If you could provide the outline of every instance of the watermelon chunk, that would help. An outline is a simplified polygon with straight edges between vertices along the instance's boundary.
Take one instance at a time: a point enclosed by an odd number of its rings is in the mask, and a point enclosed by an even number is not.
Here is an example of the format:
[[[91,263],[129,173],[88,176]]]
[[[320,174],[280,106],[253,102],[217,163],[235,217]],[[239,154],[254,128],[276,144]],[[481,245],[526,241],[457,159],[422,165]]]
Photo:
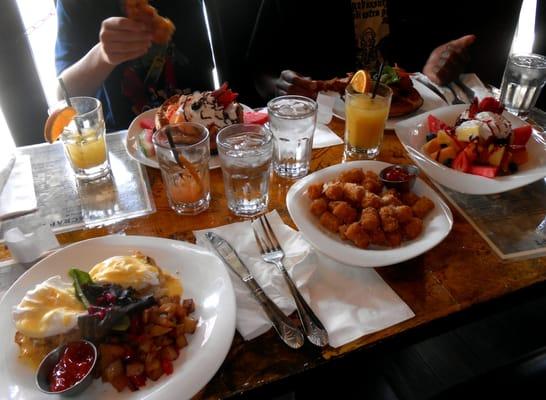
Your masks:
[[[143,131],[138,135],[137,139],[137,143],[140,150],[147,158],[155,157],[155,149],[152,140],[153,131],[150,129],[143,129]]]
[[[139,121],[139,123],[141,128],[144,129],[148,129],[153,130],[155,126],[154,120],[149,118],[144,118]]]
[[[521,127],[515,128],[512,131],[512,145],[517,146],[525,146],[530,138],[532,134],[532,129],[531,125],[526,125]]]
[[[246,111],[244,113],[244,122],[248,124],[258,124],[262,125],[266,123],[268,120],[268,114],[264,112]]]
[[[493,178],[497,176],[498,175],[499,167],[474,165],[470,167],[470,171],[468,171],[472,174],[481,176],[489,178]]]

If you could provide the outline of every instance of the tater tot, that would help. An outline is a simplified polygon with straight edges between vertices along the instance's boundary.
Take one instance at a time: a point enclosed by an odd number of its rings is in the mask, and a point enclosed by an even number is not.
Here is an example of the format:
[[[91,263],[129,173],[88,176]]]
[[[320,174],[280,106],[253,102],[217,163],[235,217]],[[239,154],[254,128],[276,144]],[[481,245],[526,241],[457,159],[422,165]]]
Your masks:
[[[399,229],[399,224],[394,211],[394,206],[385,206],[380,209],[379,212],[381,223],[382,228],[385,233],[395,231]]]
[[[403,225],[403,229],[405,237],[410,240],[417,238],[421,233],[423,229],[423,223],[422,219],[416,217],[412,217],[407,223]]]
[[[324,194],[328,199],[333,200],[343,200],[344,193],[343,188],[344,184],[340,182],[336,182],[334,183],[328,184],[324,190]]]
[[[424,196],[423,196],[412,206],[412,210],[415,216],[419,217],[420,218],[424,218],[435,206],[433,202],[428,198]]]
[[[381,206],[388,206],[392,205],[394,206],[401,205],[402,203],[397,197],[390,193],[381,196]]]
[[[389,246],[393,247],[397,247],[401,245],[403,237],[401,232],[397,229],[396,231],[385,233],[386,241]]]
[[[338,229],[341,224],[339,219],[330,212],[326,210],[320,217],[320,222],[324,227],[332,232],[337,233]]]
[[[404,223],[408,221],[413,217],[413,213],[411,208],[409,206],[405,205],[401,205],[399,206],[395,206],[394,209],[395,215],[399,223]]]
[[[345,233],[346,237],[352,241],[357,247],[362,248],[368,248],[370,240],[369,236],[359,223],[353,223],[349,225]]]
[[[322,196],[323,188],[323,183],[317,183],[315,184],[311,184],[307,189],[307,194],[309,198],[313,200],[316,199],[320,198]]]
[[[370,240],[371,244],[376,245],[382,246],[385,245],[386,241],[386,237],[384,232],[382,229],[378,229],[370,233]]]
[[[349,224],[355,222],[357,219],[358,214],[356,209],[352,207],[349,203],[345,202],[337,202],[338,204],[333,208],[332,213],[334,215],[338,218],[345,224]]]
[[[339,235],[342,240],[346,240],[348,239],[346,236],[346,231],[348,227],[349,226],[344,224],[339,226],[338,231]]]
[[[381,198],[376,194],[372,192],[368,191],[366,191],[361,203],[362,208],[372,207],[373,208],[379,209],[381,206]]]
[[[392,195],[397,198],[400,199],[400,194],[397,190],[393,188],[390,188],[386,190],[381,194],[386,195]]]
[[[406,192],[401,194],[401,199],[403,203],[403,204],[407,205],[411,207],[412,206],[419,200],[419,196],[412,192]]]
[[[320,216],[323,213],[328,210],[328,205],[327,201],[323,198],[319,198],[312,201],[309,209],[312,214],[316,216]]]
[[[379,176],[377,173],[367,170],[369,171],[365,171],[364,175],[364,179],[373,180],[380,182]]]
[[[351,183],[345,183],[343,187],[345,199],[355,204],[360,204],[366,192],[364,188],[361,186],[357,184]]]
[[[354,168],[347,171],[342,172],[339,176],[339,181],[346,183],[360,183],[364,178],[364,173],[362,169],[358,168]]]
[[[362,184],[365,189],[371,192],[378,194],[380,194],[383,188],[383,187],[382,183],[376,180],[365,178]]]
[[[373,231],[380,228],[381,222],[379,214],[376,208],[369,207],[362,210],[361,218],[360,223],[364,229],[369,231]]]

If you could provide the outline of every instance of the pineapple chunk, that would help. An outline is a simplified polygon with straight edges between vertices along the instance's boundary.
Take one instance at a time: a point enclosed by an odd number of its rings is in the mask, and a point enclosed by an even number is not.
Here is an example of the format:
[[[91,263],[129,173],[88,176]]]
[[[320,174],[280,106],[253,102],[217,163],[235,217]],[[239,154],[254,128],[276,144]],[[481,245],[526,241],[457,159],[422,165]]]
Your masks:
[[[480,130],[479,126],[475,125],[471,126],[463,127],[457,127],[456,132],[456,137],[458,141],[463,142],[469,142],[478,138],[479,138],[480,134]]]
[[[492,166],[499,167],[502,161],[506,148],[505,146],[496,146],[490,153],[488,160],[489,164]]]
[[[449,134],[444,130],[439,130],[437,134],[437,138],[441,147],[443,148],[448,147],[452,147],[456,150],[460,149],[459,148],[457,144],[453,139],[450,134]]]

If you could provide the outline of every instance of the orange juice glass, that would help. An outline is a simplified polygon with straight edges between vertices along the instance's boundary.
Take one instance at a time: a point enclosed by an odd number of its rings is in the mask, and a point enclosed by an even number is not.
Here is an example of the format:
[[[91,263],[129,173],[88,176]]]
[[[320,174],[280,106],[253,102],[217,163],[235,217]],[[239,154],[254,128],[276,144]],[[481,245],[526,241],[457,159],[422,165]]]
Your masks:
[[[98,99],[90,97],[72,97],[70,100],[77,113],[76,117],[65,127],[60,137],[64,147],[66,157],[72,167],[77,178],[84,180],[94,180],[105,176],[110,173],[110,168],[105,135],[105,123],[103,115],[101,103]],[[55,107],[62,107],[66,106],[66,102],[63,101]]]
[[[170,207],[180,215],[195,215],[209,208],[210,199],[210,189],[209,166],[210,155],[209,132],[207,128],[199,124],[187,122],[169,125],[156,132],[153,137],[153,142],[161,171]],[[173,140],[174,151],[168,140],[167,131],[169,131]]]
[[[371,91],[363,93],[355,92],[351,85],[348,85],[345,94],[345,156],[348,158],[367,159],[373,159],[379,154],[382,142],[385,125],[389,112],[392,95],[392,90],[386,85],[379,83],[374,97]]]

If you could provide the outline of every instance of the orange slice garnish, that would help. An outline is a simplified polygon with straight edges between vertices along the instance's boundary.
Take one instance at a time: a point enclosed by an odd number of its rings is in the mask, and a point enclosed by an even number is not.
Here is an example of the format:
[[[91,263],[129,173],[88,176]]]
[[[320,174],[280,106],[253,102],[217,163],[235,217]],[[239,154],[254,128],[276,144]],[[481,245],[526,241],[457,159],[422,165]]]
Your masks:
[[[371,82],[372,80],[370,74],[365,70],[358,70],[353,76],[350,82],[351,85],[354,90],[359,93],[364,93],[370,91],[371,87]]]
[[[75,109],[71,107],[65,107],[54,111],[48,118],[45,125],[44,130],[44,139],[50,143],[54,143],[58,139],[62,133],[65,127],[72,121],[74,117],[77,113]]]

